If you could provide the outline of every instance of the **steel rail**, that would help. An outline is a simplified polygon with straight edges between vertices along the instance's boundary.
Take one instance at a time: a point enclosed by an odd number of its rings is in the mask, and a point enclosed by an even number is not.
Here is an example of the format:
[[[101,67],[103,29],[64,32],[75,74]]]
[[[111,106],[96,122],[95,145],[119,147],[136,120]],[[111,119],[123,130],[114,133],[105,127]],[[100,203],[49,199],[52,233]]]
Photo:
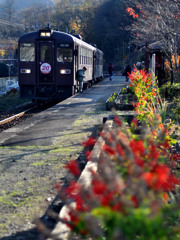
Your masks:
[[[16,118],[20,118],[21,117],[26,113],[31,110],[35,108],[36,107],[33,107],[31,108],[19,113],[7,118],[0,121],[0,126],[12,121],[16,119]]]

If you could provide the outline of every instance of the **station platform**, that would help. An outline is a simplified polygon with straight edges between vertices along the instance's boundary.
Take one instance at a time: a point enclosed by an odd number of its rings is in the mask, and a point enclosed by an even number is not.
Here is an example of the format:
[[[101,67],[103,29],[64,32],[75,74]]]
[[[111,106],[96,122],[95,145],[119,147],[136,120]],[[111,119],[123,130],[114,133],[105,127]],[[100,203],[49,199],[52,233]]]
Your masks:
[[[127,85],[125,81],[125,77],[119,76],[114,76],[112,82],[107,78],[95,85],[85,90],[81,93],[79,93],[52,107],[36,115],[14,127],[0,133],[0,146],[30,146],[34,145],[43,146],[47,146],[54,145],[60,136],[62,136],[63,132],[73,125],[76,120],[86,113],[91,112],[96,110],[98,103],[101,107],[101,111],[105,111],[105,103],[108,98],[115,92],[119,92],[121,88]],[[88,124],[91,126],[91,123]]]

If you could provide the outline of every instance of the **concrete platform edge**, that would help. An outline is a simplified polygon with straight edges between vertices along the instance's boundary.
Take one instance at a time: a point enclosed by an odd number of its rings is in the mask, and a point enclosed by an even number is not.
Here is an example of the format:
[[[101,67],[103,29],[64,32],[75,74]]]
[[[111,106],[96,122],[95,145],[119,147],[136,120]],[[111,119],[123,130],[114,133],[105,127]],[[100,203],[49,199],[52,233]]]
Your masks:
[[[101,152],[101,150],[104,144],[104,141],[102,137],[100,136],[97,141],[91,153],[93,157],[93,161],[89,161],[86,165],[79,178],[77,182],[84,186],[86,188],[88,188],[91,184],[92,180],[92,176],[91,171],[92,169],[95,173],[97,171],[98,167],[98,163]],[[67,225],[61,222],[58,222],[55,227],[51,233],[51,236],[55,238],[57,240],[68,240],[70,234],[70,230]],[[75,203],[73,203],[69,205],[64,205],[61,210],[59,214],[59,217],[62,219],[67,218],[70,208],[76,208]],[[112,127],[112,120],[108,120],[104,125],[103,132],[104,132]],[[46,240],[51,240],[54,238],[49,238]]]

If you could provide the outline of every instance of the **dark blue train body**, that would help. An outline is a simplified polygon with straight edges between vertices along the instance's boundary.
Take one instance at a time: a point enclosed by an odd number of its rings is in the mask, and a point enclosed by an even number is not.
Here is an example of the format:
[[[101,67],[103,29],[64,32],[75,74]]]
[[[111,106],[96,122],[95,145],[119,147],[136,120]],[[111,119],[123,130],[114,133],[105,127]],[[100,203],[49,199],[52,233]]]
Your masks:
[[[53,99],[64,99],[73,95],[78,91],[79,87],[76,74],[78,69],[80,69],[85,66],[87,70],[85,74],[85,83],[91,83],[103,77],[103,52],[91,45],[83,41],[79,38],[69,34],[53,30],[48,28],[25,34],[19,38],[18,47],[18,59],[19,67],[18,74],[19,78],[20,94],[21,97],[39,101],[47,101]]]

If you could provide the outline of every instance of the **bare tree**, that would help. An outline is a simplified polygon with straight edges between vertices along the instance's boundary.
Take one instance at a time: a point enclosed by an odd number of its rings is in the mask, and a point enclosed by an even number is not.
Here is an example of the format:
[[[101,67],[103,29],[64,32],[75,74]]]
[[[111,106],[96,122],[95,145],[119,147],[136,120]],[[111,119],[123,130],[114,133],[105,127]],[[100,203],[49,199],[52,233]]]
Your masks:
[[[21,17],[21,21],[24,25],[25,27],[28,31],[39,30],[39,28],[41,28],[47,26],[47,23],[51,21],[51,18],[52,10],[50,6],[43,7],[45,6],[41,3],[36,3],[38,4],[34,4],[32,7],[24,9],[20,12]]]
[[[175,72],[179,71],[178,61],[180,38],[180,27],[179,29],[180,21],[180,3],[175,0],[148,0],[144,1],[140,0],[129,0],[127,10],[131,16],[135,19],[131,27],[131,32],[132,38],[134,43],[151,42],[158,42],[169,60],[171,64],[171,68],[173,66],[172,61],[172,56],[174,56],[175,62],[174,66],[175,68]],[[172,69],[172,82],[174,81],[173,68]]]
[[[2,12],[1,16],[4,20],[13,21],[13,19],[15,15],[16,12],[15,7],[15,0],[5,0],[5,2],[1,5],[2,11]]]

